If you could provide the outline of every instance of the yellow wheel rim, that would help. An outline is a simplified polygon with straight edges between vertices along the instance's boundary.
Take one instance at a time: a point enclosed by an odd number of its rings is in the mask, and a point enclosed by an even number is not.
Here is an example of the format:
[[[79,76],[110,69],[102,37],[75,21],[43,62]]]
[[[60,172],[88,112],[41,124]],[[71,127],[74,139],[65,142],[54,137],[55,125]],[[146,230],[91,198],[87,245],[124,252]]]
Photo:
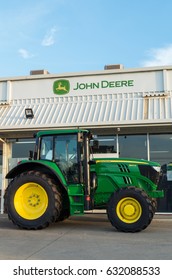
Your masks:
[[[22,185],[16,192],[14,198],[14,206],[17,212],[21,217],[25,219],[32,220],[36,219],[42,216],[45,212],[47,208],[48,204],[48,197],[46,192],[43,187],[38,184],[33,182],[29,182]]]
[[[133,223],[138,221],[142,213],[142,209],[140,203],[135,199],[131,197],[127,197],[122,199],[118,202],[116,209],[117,215],[120,220],[128,224]]]

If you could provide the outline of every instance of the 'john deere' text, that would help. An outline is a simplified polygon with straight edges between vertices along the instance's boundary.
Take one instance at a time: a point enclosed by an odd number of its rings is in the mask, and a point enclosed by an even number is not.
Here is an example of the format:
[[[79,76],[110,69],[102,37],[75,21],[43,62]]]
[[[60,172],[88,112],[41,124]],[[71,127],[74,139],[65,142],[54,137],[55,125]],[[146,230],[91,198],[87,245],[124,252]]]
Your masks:
[[[134,86],[134,80],[130,80],[114,81],[107,81],[105,80],[100,82],[94,83],[95,82],[91,83],[77,83],[75,88],[72,90],[79,90],[90,89],[103,88],[107,88],[124,87],[130,87]]]

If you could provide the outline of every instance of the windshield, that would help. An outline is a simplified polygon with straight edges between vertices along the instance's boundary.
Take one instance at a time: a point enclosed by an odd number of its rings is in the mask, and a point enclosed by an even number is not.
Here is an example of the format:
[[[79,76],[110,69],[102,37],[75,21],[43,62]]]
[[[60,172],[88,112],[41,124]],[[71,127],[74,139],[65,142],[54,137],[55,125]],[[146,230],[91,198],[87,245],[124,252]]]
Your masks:
[[[78,162],[79,158],[78,155],[77,134],[62,134],[64,135],[47,136],[43,136],[41,140],[40,157],[40,159],[49,160],[55,162],[58,166],[68,182],[72,182],[77,183],[79,182],[79,169]]]

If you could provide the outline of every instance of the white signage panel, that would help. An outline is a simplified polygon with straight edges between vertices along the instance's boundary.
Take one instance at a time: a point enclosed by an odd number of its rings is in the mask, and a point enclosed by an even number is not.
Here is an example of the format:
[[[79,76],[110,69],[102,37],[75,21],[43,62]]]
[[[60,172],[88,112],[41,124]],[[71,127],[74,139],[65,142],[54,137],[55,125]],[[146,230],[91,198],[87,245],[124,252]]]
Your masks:
[[[28,79],[14,80],[11,81],[10,92],[10,99],[19,99],[40,98],[70,95],[71,96],[85,95],[108,94],[123,93],[146,92],[164,92],[164,78],[162,70],[156,71],[148,71],[116,73],[116,74],[107,73],[107,69],[103,74],[93,74],[70,76],[56,76],[50,77],[46,76],[42,78],[30,77]],[[7,95],[6,90],[7,90],[4,82],[0,82],[0,100],[5,99]],[[172,90],[172,81],[168,78],[169,82],[168,83],[168,90]],[[169,77],[172,76],[172,71],[167,71],[170,72],[168,76]]]

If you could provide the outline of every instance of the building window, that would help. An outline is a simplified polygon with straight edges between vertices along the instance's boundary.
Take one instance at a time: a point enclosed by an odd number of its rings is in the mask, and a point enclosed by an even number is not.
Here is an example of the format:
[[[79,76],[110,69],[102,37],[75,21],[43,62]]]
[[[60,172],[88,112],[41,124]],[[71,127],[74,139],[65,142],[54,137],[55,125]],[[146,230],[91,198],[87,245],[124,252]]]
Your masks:
[[[98,136],[94,136],[94,140],[91,140],[91,151],[92,157],[98,158],[99,157],[104,157],[108,158],[108,157],[112,158],[114,157],[118,157],[117,150],[117,145],[116,136],[105,136],[96,135]]]
[[[10,159],[8,161],[8,169],[10,170],[17,165],[18,162],[23,159],[28,159],[29,155],[29,151],[32,150],[33,152],[35,144],[35,139],[10,139],[12,144],[12,155]]]
[[[118,140],[119,138],[119,157],[136,158],[142,159],[146,159],[147,161],[147,136],[146,134],[144,135],[119,135]]]
[[[150,146],[150,160],[153,161],[159,162],[162,165],[168,163],[172,161],[172,134],[150,134],[149,138]]]
[[[171,162],[172,162],[172,134],[150,134],[149,136],[150,156],[150,160],[153,161],[159,162],[161,165],[161,174],[159,183],[158,188],[164,190],[164,198],[162,199],[158,199],[158,212],[171,212],[172,210],[172,171],[171,164],[167,164]]]
[[[29,154],[30,149],[31,150],[34,150],[35,140],[33,139],[17,139],[17,141],[13,143],[12,144],[12,158],[28,158]]]

